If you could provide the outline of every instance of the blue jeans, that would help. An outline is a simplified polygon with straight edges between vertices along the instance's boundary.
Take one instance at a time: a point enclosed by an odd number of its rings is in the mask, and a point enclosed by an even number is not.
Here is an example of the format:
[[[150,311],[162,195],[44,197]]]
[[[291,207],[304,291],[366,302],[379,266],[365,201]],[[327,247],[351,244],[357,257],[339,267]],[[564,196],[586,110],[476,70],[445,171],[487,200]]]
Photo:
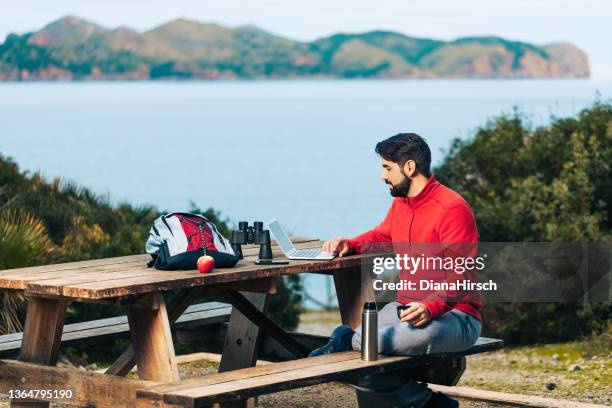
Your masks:
[[[479,320],[463,312],[454,309],[420,327],[416,327],[408,323],[400,321],[397,315],[397,307],[401,304],[393,301],[381,309],[378,314],[378,339],[379,353],[387,355],[425,355],[434,353],[463,351],[472,347],[480,336],[481,324]],[[432,393],[425,383],[420,383],[414,380],[407,379],[399,374],[394,372],[366,376],[358,390],[370,393],[372,397],[386,401],[398,407],[409,407],[420,408],[427,403]],[[360,325],[352,339],[353,350],[361,351],[361,327]]]

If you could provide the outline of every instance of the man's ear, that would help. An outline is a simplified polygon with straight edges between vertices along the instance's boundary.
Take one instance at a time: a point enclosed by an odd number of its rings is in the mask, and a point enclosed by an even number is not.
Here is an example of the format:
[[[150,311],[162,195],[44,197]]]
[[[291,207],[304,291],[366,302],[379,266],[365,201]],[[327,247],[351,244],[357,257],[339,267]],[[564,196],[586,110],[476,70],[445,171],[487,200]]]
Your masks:
[[[404,163],[403,170],[404,174],[408,177],[412,177],[417,174],[416,173],[416,163],[412,160],[408,160]]]

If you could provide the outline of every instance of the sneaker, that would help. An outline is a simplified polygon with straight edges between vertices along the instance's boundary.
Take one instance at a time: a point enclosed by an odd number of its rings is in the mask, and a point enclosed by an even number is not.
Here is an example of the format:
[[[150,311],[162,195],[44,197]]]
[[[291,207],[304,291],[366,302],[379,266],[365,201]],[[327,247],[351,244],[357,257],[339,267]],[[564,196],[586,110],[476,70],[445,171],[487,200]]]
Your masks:
[[[339,352],[352,350],[352,337],[355,333],[349,326],[343,325],[336,328],[331,334],[327,344],[312,351],[309,355],[309,357],[313,357],[328,354]]]
[[[447,395],[440,392],[433,392],[431,397],[427,404],[422,407],[425,408],[459,408],[459,402],[452,398]]]

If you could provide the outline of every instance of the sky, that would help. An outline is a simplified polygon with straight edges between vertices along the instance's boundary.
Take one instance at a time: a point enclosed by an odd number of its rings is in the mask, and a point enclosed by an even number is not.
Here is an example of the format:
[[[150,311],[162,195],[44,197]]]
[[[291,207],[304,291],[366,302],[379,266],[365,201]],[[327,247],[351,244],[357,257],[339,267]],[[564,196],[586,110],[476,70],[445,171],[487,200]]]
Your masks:
[[[360,32],[378,29],[396,31],[407,35],[448,40],[463,36],[494,35],[539,44],[558,42],[570,42],[584,50],[588,55],[594,79],[612,79],[612,0],[423,0],[239,0],[116,0],[94,1],[70,0],[22,0],[16,1],[0,0],[0,39],[12,32],[21,33],[37,30],[53,20],[69,14],[90,20],[110,28],[125,25],[141,32],[179,17],[231,26],[252,24],[276,34],[299,40],[309,40],[339,32]]]

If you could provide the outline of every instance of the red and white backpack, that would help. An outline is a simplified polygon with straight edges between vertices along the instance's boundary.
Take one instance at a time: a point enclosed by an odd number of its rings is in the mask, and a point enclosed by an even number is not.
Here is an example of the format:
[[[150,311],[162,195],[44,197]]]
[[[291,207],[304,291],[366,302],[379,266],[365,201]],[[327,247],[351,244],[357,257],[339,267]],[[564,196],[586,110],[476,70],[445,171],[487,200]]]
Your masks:
[[[163,270],[179,270],[196,269],[197,259],[205,254],[212,256],[215,260],[215,267],[232,267],[237,263],[239,258],[235,254],[228,240],[220,234],[215,225],[202,215],[187,213],[171,213],[162,216],[155,220],[151,228],[146,244],[146,252],[153,256],[148,266]]]

